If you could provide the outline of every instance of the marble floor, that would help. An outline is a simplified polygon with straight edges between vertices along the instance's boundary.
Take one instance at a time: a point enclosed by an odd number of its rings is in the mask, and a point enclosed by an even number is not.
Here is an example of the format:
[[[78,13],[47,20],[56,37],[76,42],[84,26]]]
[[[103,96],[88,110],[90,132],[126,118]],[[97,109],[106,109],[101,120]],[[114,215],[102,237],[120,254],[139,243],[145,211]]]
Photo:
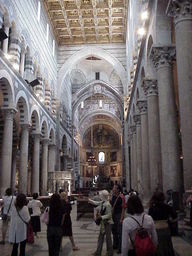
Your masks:
[[[73,225],[73,229],[74,237],[76,244],[80,249],[79,251],[72,251],[70,242],[68,238],[64,238],[62,242],[62,248],[60,256],[91,256],[93,252],[94,252],[96,248],[99,229],[91,219],[82,218],[76,222],[76,205],[73,205],[72,215]],[[46,237],[46,226],[42,224],[42,231],[39,235],[39,238],[36,238],[35,243],[32,245],[27,244],[26,256],[48,256],[48,249]],[[192,256],[192,243],[191,244],[184,240],[180,237],[174,237],[173,240],[174,247],[178,256]],[[0,255],[5,256],[10,256],[12,247],[7,241],[5,245],[0,245]],[[103,256],[106,255],[106,249],[104,244],[103,252]],[[120,255],[115,253],[114,256]],[[1,227],[1,220],[0,222],[0,229]],[[1,233],[0,238],[1,240]],[[191,240],[192,241],[192,237]]]

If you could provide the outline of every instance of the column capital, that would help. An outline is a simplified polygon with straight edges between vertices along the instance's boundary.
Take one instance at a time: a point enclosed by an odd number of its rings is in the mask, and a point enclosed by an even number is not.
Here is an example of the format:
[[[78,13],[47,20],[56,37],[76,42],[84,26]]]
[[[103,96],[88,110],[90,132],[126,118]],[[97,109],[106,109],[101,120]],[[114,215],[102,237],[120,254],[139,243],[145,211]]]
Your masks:
[[[8,120],[9,119],[13,119],[15,113],[16,114],[18,112],[16,108],[2,107],[1,109]]]
[[[158,94],[157,80],[155,79],[150,79],[146,78],[143,80],[143,84],[144,92],[147,97],[150,96],[157,96]]]
[[[141,118],[140,114],[135,114],[133,117],[133,119],[136,124],[136,126],[140,126],[141,124]]]
[[[137,101],[137,106],[140,112],[140,114],[146,114],[147,112],[147,100],[141,100],[141,99]]]
[[[56,144],[55,144],[51,142],[49,143],[49,147],[54,148],[56,148]]]
[[[137,126],[133,125],[129,127],[131,128],[130,129],[132,134],[136,134],[136,127]]]
[[[39,132],[32,132],[31,134],[33,138],[40,138],[41,137],[41,133]]]
[[[173,45],[162,46],[154,45],[152,48],[151,52],[150,57],[152,60],[155,67],[155,68],[159,69],[158,68],[166,66],[172,66],[173,60],[175,60],[176,52],[175,46]]]
[[[25,128],[25,130],[29,130],[31,128],[31,124],[29,123],[24,123],[20,124],[20,125],[23,131]]]
[[[166,11],[167,15],[174,18],[175,25],[180,22],[186,20],[192,20],[192,1],[190,0],[170,0]]]
[[[132,138],[132,133],[130,132],[127,134],[128,144],[131,142]]]
[[[46,145],[48,145],[50,141],[48,138],[42,138],[42,140],[41,140],[44,145],[48,144]]]

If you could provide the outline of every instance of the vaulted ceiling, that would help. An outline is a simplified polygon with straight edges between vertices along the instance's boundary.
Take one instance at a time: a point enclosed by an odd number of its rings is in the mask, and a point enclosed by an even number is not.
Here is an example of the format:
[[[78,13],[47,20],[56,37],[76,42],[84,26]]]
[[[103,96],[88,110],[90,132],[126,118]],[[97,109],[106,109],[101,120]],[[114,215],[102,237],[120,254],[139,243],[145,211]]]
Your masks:
[[[128,0],[43,0],[46,9],[52,24],[55,35],[57,39],[59,45],[77,44],[100,43],[120,43],[125,42],[126,20],[126,16],[127,4]]]

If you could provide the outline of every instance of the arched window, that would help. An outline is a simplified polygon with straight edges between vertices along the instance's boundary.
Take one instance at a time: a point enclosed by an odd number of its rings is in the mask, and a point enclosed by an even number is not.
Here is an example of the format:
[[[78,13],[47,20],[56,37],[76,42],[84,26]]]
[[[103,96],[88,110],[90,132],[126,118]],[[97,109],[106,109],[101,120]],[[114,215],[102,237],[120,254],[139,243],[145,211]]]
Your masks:
[[[105,153],[103,152],[99,152],[99,163],[101,164],[105,162]]]

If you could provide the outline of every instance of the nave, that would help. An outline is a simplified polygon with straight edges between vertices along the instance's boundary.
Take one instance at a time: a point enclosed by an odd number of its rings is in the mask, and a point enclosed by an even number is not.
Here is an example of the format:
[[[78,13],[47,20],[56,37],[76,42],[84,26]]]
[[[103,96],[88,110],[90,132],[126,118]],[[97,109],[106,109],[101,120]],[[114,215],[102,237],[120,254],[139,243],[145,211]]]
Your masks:
[[[99,234],[99,227],[95,225],[95,224],[91,218],[81,218],[77,222],[76,217],[76,204],[74,204],[71,215],[73,223],[73,233],[75,241],[77,245],[80,249],[79,251],[72,251],[70,242],[67,237],[63,238],[62,243],[62,249],[59,256],[91,256],[94,252],[96,250],[98,234]],[[39,234],[39,238],[36,238],[35,243],[32,245],[27,244],[26,251],[26,256],[48,256],[48,247],[46,237],[46,226],[42,222],[42,230]],[[174,248],[177,256],[192,256],[192,243],[190,244],[184,240],[180,237],[173,237],[172,239]],[[0,245],[0,251],[2,256],[10,256],[11,251],[12,247],[7,241],[5,245]],[[104,243],[103,251],[102,256],[106,256],[106,244]],[[2,220],[0,220],[0,229],[2,226]],[[120,255],[115,252],[114,251],[114,256]],[[182,228],[181,224],[180,226],[181,230]],[[0,235],[1,236],[1,231]],[[192,236],[192,231],[191,234]]]

